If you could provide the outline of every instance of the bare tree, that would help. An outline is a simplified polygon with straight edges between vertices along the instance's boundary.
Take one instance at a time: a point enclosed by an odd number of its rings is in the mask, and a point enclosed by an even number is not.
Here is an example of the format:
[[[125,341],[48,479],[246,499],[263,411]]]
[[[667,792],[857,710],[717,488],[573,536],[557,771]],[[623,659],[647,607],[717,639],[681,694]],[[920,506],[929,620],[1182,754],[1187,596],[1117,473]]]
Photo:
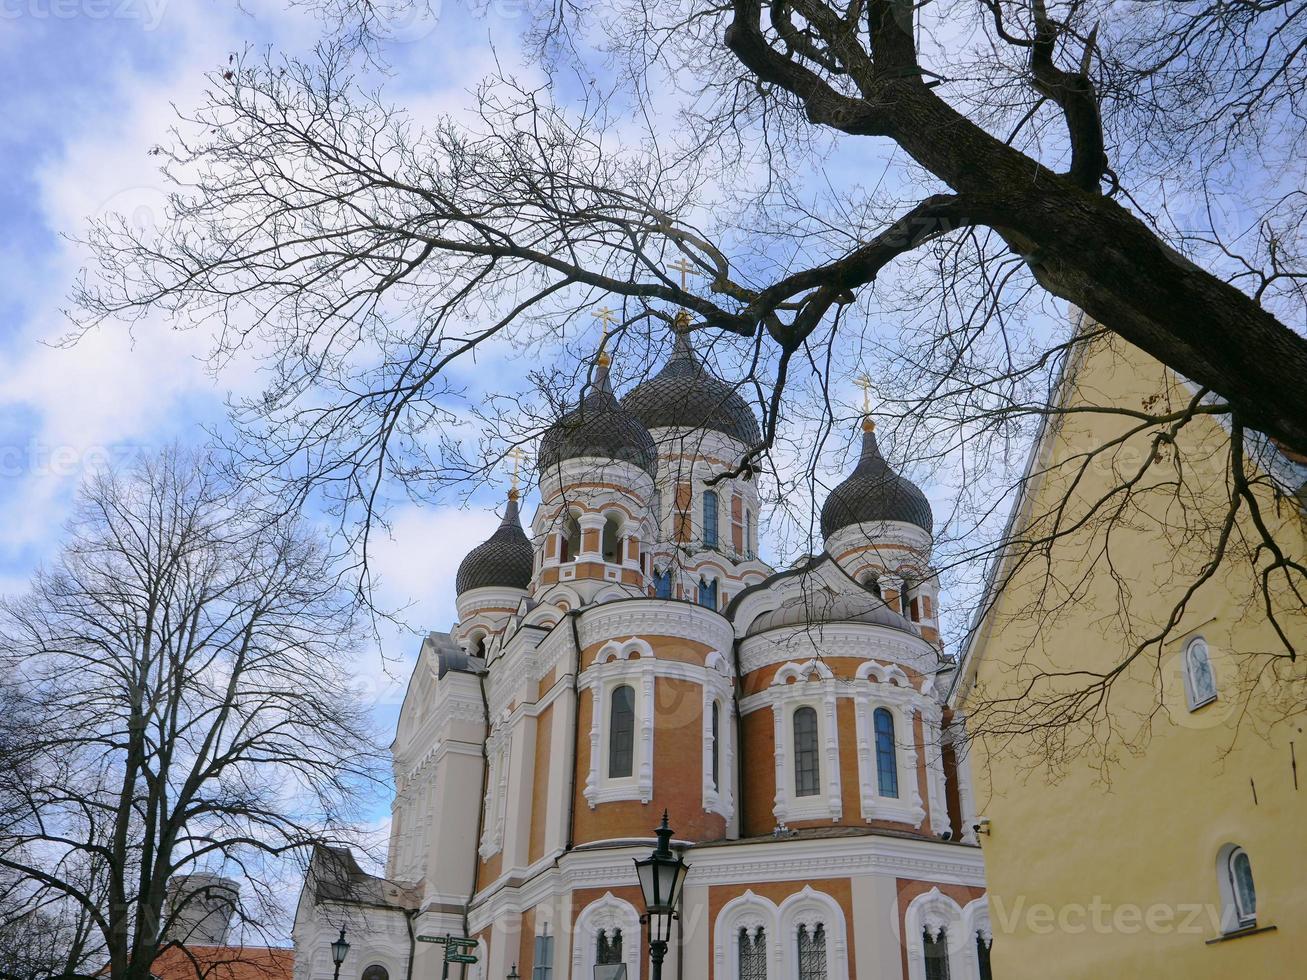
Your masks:
[[[97,475],[84,489],[58,560],[35,575],[30,593],[0,602],[0,668],[12,679],[19,706],[42,723],[26,726],[13,755],[24,776],[4,788],[5,819],[0,830],[0,870],[11,883],[8,926],[57,915],[83,927],[64,950],[61,975],[100,974],[131,980],[148,978],[154,957],[175,942],[166,932],[202,895],[164,902],[169,879],[195,871],[218,872],[242,883],[237,939],[275,935],[279,868],[314,842],[340,840],[350,833],[360,795],[374,777],[375,753],[365,711],[349,689],[348,661],[356,636],[349,592],[340,590],[331,557],[300,520],[267,517],[250,495],[233,494],[201,457],[171,451],[126,471]]]
[[[592,5],[541,5],[526,42],[545,81],[529,84],[502,72],[477,89],[471,119],[412,120],[355,80],[352,44],[370,47],[394,2],[320,0],[343,32],[308,63],[237,56],[156,152],[176,190],[166,222],[146,233],[110,218],[89,231],[97,262],[75,292],[77,328],[159,312],[218,326],[217,360],[259,346],[273,372],[267,391],[235,407],[237,446],[247,470],[297,501],[318,491],[332,502],[366,572],[369,537],[395,490],[429,499],[485,477],[485,454],[466,450],[469,415],[493,456],[532,438],[576,383],[576,372],[537,372],[538,398],[468,397],[461,369],[479,349],[504,344],[553,364],[593,343],[588,305],[618,302],[619,381],[629,381],[656,361],[660,335],[680,307],[691,312],[701,345],[756,403],[763,437],[726,471],[765,473],[796,551],[811,547],[813,499],[838,468],[830,440],[857,413],[841,391],[859,371],[875,373],[886,447],[958,499],[939,532],[941,574],[974,583],[974,567],[1016,546],[1000,530],[1030,438],[1051,413],[1063,366],[1106,328],[1156,357],[1188,387],[1145,407],[1104,405],[1161,442],[1196,417],[1219,417],[1230,429],[1231,507],[1252,508],[1242,433],[1257,431],[1301,452],[1307,444],[1299,387],[1306,374],[1302,162],[1292,149],[1302,127],[1303,12],[1286,2],[1131,3],[1114,0],[749,0],[677,6],[618,0]],[[1255,520],[1262,546],[1245,552],[1265,581],[1300,590],[1304,563]],[[1049,298],[1069,301],[1105,327],[1048,329]],[[584,94],[565,99],[555,81],[575,72]],[[1271,479],[1277,499],[1291,500],[1299,487]],[[1284,654],[1295,659],[1301,640],[1283,631]]]

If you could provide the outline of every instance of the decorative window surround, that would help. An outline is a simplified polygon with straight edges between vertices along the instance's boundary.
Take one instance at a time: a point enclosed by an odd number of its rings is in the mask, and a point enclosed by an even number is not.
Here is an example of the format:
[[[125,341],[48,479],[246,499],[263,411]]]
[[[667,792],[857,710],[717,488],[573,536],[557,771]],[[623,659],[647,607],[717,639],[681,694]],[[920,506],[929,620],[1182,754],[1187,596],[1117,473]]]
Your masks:
[[[976,950],[976,934],[981,933],[989,943],[993,939],[986,896],[971,901],[964,909],[936,887],[912,899],[904,915],[905,944],[908,963],[908,980],[925,980],[924,936],[927,931],[936,938],[942,929],[947,937],[949,974],[951,980],[979,980],[979,965]]]
[[[715,650],[706,659],[702,707],[703,743],[703,807],[706,812],[721,814],[728,822],[734,813],[733,797],[734,775],[733,702],[731,696],[730,668],[724,656]],[[714,786],[712,777],[714,745],[714,736],[712,728],[712,706],[715,702],[718,707],[720,744],[717,748],[719,774],[718,785]]]
[[[814,658],[801,665],[790,662],[779,669],[766,693],[770,696],[774,722],[776,789],[773,811],[778,825],[783,826],[794,820],[827,819],[837,823],[842,815],[838,735],[836,711],[838,683],[829,667]],[[816,796],[799,798],[794,795],[794,749],[793,716],[798,707],[811,706],[816,710],[822,759],[820,770],[820,791]]]
[[[1217,699],[1217,688],[1208,644],[1202,636],[1195,636],[1186,643],[1183,649],[1182,660],[1184,684],[1189,711],[1195,711]]]
[[[767,974],[769,978],[798,977],[798,933],[801,925],[812,930],[821,923],[826,939],[828,980],[848,980],[848,957],[845,918],[837,901],[807,885],[803,890],[788,897],[779,906],[750,890],[727,903],[717,915],[713,928],[714,976],[733,979],[739,975],[738,935],[742,927],[753,933],[760,927],[764,930],[767,944]]]
[[[609,934],[620,929],[623,939],[622,959],[630,978],[639,977],[640,953],[644,946],[639,914],[631,904],[607,892],[603,896],[586,906],[578,916],[572,935],[572,977],[581,978],[593,977],[596,964],[597,939],[601,932]]]
[[[867,682],[859,685],[855,690],[857,745],[861,813],[865,821],[886,820],[919,825],[926,817],[919,790],[913,720],[914,714],[922,710],[922,705],[893,696],[890,692],[902,689],[885,684]],[[874,739],[873,714],[881,706],[891,712],[895,727],[899,797],[880,796]]]
[[[584,672],[586,686],[590,688],[592,696],[592,714],[590,734],[590,768],[583,795],[592,809],[601,803],[623,800],[637,800],[647,804],[653,796],[653,751],[656,662],[652,647],[644,640],[633,637],[623,642],[611,641],[601,649],[594,664]],[[631,777],[608,778],[608,706],[613,690],[626,683],[635,690],[635,738],[633,768]]]
[[[487,746],[489,769],[487,780],[488,791],[485,803],[485,817],[482,836],[478,850],[483,861],[501,851],[503,847],[507,810],[510,753],[512,737],[508,714],[506,710],[492,726]]]

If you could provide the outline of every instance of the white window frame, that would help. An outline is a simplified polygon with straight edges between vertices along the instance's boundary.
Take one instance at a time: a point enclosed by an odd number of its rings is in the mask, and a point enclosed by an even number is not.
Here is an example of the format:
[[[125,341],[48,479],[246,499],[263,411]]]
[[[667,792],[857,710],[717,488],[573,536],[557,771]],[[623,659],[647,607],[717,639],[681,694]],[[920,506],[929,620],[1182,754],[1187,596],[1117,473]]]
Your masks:
[[[1192,712],[1218,699],[1218,691],[1210,647],[1202,635],[1191,638],[1185,645],[1182,652],[1183,675],[1188,708]],[[1211,692],[1200,694],[1194,681],[1191,659],[1193,652],[1199,648],[1206,663],[1212,684]]]
[[[590,768],[583,795],[591,809],[605,802],[632,800],[649,803],[653,795],[654,723],[654,700],[656,677],[656,663],[653,649],[646,641],[633,637],[622,642],[612,641],[601,649],[595,661],[583,674],[581,686],[590,688],[592,699],[590,742]],[[635,696],[635,720],[632,773],[629,777],[608,777],[610,710],[612,691],[623,685],[632,686]]]
[[[780,978],[780,947],[778,939],[779,911],[775,903],[748,890],[743,894],[727,902],[719,912],[713,926],[714,946],[715,976],[732,980],[738,978],[740,969],[738,939],[740,928],[746,928],[752,933],[761,928],[765,931],[767,978]]]
[[[842,814],[837,715],[837,682],[830,667],[814,658],[801,665],[791,661],[778,669],[771,684],[774,731],[776,786],[773,813],[779,825],[785,825],[792,821],[826,819],[837,823]],[[819,772],[819,791],[815,796],[797,797],[794,790],[795,784],[794,712],[805,706],[814,708],[817,715],[820,759]]]
[[[914,714],[923,709],[926,699],[913,689],[904,671],[896,666],[869,661],[860,665],[855,676],[855,709],[861,814],[865,821],[886,820],[918,826],[926,817],[918,783],[918,757],[915,737]],[[875,743],[874,712],[881,707],[888,709],[894,718],[899,797],[889,797],[880,795]],[[948,819],[945,806],[944,823]]]
[[[784,970],[779,976],[797,978],[799,974],[798,941],[800,926],[806,926],[811,931],[819,924],[823,927],[826,949],[827,980],[848,980],[848,957],[846,928],[843,911],[832,897],[806,886],[802,891],[790,896],[781,903],[778,914],[778,935],[782,945]]]
[[[572,978],[589,978],[594,977],[597,955],[597,940],[601,931],[610,932],[615,929],[621,929],[623,942],[622,959],[629,977],[634,979],[640,976],[639,968],[641,951],[644,945],[639,915],[633,905],[607,891],[603,896],[587,905],[578,916],[572,935]]]
[[[512,737],[505,709],[504,715],[493,724],[487,746],[488,767],[487,780],[487,794],[484,804],[485,810],[482,835],[478,850],[480,856],[484,861],[502,850],[505,836]]]
[[[926,980],[924,932],[929,929],[933,938],[943,929],[947,938],[947,954],[950,979],[959,980],[978,976],[978,964],[974,952],[974,935],[968,932],[975,917],[969,919],[955,900],[941,892],[938,887],[932,887],[930,891],[918,895],[909,903],[904,915],[904,942],[908,965],[908,980]],[[987,904],[985,910],[985,921],[988,921]]]
[[[712,651],[706,659],[703,685],[702,718],[703,771],[702,790],[703,809],[707,812],[720,814],[728,821],[732,819],[734,812],[734,747],[733,700],[731,696],[730,667],[721,652]],[[713,741],[711,708],[714,703],[718,704],[720,745],[718,749],[719,785],[713,786],[712,773]]]
[[[1222,908],[1221,929],[1224,934],[1240,932],[1257,927],[1257,911],[1254,907],[1251,917],[1245,917],[1241,911],[1241,905],[1234,877],[1233,863],[1236,856],[1241,853],[1247,855],[1247,851],[1240,845],[1228,843],[1218,851],[1217,870],[1218,884]],[[1256,888],[1256,879],[1254,875],[1254,892]]]

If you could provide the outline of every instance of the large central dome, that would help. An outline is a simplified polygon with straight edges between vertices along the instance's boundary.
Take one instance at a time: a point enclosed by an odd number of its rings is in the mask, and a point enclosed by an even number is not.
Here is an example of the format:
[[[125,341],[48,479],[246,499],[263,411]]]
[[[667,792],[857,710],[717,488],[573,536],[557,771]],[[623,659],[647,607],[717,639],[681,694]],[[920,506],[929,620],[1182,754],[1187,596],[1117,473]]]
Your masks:
[[[623,398],[622,404],[649,429],[664,427],[679,427],[718,431],[747,446],[755,446],[761,439],[756,418],[746,402],[732,387],[706,370],[692,349],[687,329],[677,331],[673,354],[659,373],[636,387]]]

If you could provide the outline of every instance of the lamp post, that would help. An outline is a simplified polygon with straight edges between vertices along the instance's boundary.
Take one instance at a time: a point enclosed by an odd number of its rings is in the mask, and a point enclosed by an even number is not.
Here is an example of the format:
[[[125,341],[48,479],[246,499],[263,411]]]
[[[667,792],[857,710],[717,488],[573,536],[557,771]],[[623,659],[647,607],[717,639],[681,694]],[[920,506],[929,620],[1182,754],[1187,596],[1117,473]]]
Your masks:
[[[334,966],[334,976],[335,980],[339,980],[340,968],[344,961],[351,945],[346,941],[346,932],[344,927],[341,926],[339,938],[330,944],[332,959]]]
[[[514,964],[510,972],[507,976],[506,980],[521,980],[520,976],[517,970],[516,964]]]
[[[649,857],[635,862],[646,910],[640,921],[649,923],[649,941],[652,966],[652,980],[662,980],[662,964],[668,948],[672,922],[678,918],[677,908],[685,878],[689,868],[680,855],[671,850],[670,841],[673,833],[668,823],[668,815],[665,809],[660,826],[655,830],[659,842]]]

